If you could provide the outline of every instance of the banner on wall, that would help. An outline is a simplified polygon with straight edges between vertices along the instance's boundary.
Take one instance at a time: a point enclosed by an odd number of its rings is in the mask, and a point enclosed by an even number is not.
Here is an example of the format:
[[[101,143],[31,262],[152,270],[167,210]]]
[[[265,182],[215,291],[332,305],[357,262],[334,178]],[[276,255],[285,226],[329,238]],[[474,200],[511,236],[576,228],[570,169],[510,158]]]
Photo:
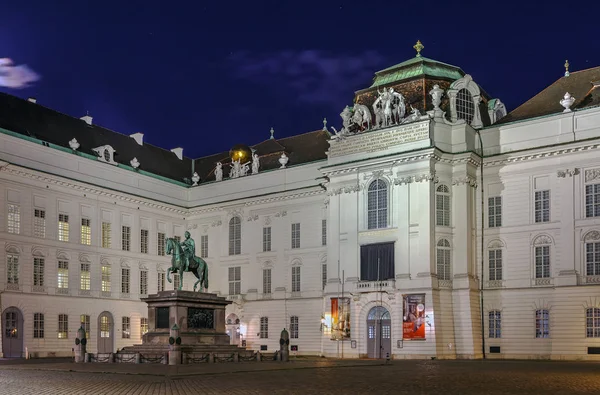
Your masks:
[[[425,340],[425,294],[405,294],[403,297],[403,339],[412,340],[414,339]]]
[[[350,298],[345,297],[343,298],[331,298],[331,340],[349,340],[351,335],[350,328]]]

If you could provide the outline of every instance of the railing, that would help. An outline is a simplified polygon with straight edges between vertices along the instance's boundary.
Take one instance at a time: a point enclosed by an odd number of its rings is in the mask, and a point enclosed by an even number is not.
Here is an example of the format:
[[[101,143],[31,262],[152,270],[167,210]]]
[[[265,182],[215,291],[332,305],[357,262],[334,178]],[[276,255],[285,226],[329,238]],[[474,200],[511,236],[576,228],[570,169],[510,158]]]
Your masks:
[[[596,275],[594,276],[580,276],[579,283],[581,285],[596,285],[600,284],[600,275]]]
[[[395,288],[395,280],[392,279],[388,280],[372,281],[368,281],[346,282],[346,288],[349,292],[355,290],[359,292],[366,292],[389,291],[393,291]]]
[[[502,288],[503,286],[503,280],[489,280],[487,283],[487,288]]]
[[[453,284],[453,282],[452,280],[438,279],[438,287],[441,288],[452,288]]]
[[[553,278],[548,278],[550,277],[546,278],[536,278],[532,280],[532,285],[535,286],[552,286],[553,284]]]

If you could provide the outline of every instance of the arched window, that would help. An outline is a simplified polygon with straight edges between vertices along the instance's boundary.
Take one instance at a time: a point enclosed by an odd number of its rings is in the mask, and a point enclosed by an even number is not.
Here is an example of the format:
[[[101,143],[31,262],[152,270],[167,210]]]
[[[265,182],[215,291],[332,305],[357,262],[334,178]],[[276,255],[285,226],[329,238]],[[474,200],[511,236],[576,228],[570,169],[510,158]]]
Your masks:
[[[549,237],[541,236],[536,239],[534,250],[535,268],[535,278],[538,279],[546,278],[550,278],[550,249],[551,241]]]
[[[502,270],[502,248],[490,248],[488,251],[488,255],[489,261],[488,259],[489,269],[489,281],[499,281],[503,279]]]
[[[367,320],[390,320],[391,318],[390,314],[388,310],[382,306],[376,306],[371,309],[368,314]]]
[[[436,226],[450,226],[451,209],[450,208],[450,191],[447,185],[439,185],[436,190]]]
[[[456,98],[456,107],[457,119],[464,119],[467,124],[471,124],[475,113],[475,108],[472,96],[468,89],[464,88],[458,91]]]
[[[378,229],[387,227],[388,208],[387,191],[387,184],[384,180],[378,179],[370,183],[368,190],[368,229]]]
[[[591,338],[600,338],[600,308],[586,308],[586,337]]]
[[[230,218],[232,219],[229,222],[229,255],[237,255],[241,254],[241,220],[238,216]]]
[[[436,255],[437,271],[437,276],[439,280],[451,280],[451,253],[450,244],[448,240],[444,239],[440,239],[437,243]]]

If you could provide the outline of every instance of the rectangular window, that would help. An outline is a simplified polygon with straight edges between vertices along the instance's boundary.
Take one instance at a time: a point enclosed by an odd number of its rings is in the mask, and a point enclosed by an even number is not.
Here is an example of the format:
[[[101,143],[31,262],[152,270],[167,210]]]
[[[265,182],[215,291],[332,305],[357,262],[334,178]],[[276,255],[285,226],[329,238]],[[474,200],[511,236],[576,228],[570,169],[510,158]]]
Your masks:
[[[61,289],[68,289],[69,287],[69,268],[68,261],[60,260],[58,262],[58,288]]]
[[[129,294],[130,292],[130,269],[126,268],[122,268],[121,277],[121,293],[124,294]]]
[[[85,218],[81,218],[81,244],[87,245],[91,245],[91,228],[90,223],[91,225],[90,219]]]
[[[322,221],[321,232],[322,246],[326,246],[327,244],[327,220],[323,219]]]
[[[131,228],[128,226],[122,226],[122,250],[125,251],[130,251],[131,245]]]
[[[44,314],[42,313],[35,313],[34,316],[34,328],[33,337],[39,339],[43,339],[44,337]]]
[[[59,214],[58,229],[58,239],[59,241],[68,242],[69,240],[69,216],[66,214]]]
[[[7,254],[7,283],[10,284],[15,284],[15,285],[19,284],[19,259],[18,255],[12,254]]]
[[[157,291],[160,292],[165,290],[165,272],[158,272],[158,278]]]
[[[140,330],[141,336],[142,336],[148,332],[148,318],[144,317],[142,317],[140,321]]]
[[[206,258],[209,256],[208,247],[208,235],[202,235],[200,239],[200,257],[202,258]]]
[[[16,205],[10,204],[8,206],[7,229],[8,233],[19,234],[20,232],[20,207]]]
[[[157,237],[157,254],[160,256],[165,256],[165,233],[158,232]]]
[[[64,314],[59,314],[58,319],[58,338],[60,339],[64,339],[68,338],[68,315]]]
[[[537,223],[550,222],[550,190],[544,190],[542,191],[535,191],[534,212],[535,222]]]
[[[108,222],[102,222],[102,247],[105,248],[111,248],[111,224]]]
[[[596,242],[596,243],[585,243],[586,251],[586,276],[596,276],[600,275],[600,243]]]
[[[536,325],[536,338],[549,338],[549,310],[536,310],[535,327]]]
[[[90,264],[88,263],[81,263],[80,266],[80,289],[86,291],[90,291],[91,281]]]
[[[291,248],[293,249],[300,248],[300,223],[294,223],[296,224],[292,224],[292,231]]]
[[[174,290],[178,290],[180,285],[180,279],[179,274],[175,273],[173,276],[173,288]]]
[[[83,314],[85,315],[80,315],[80,321],[81,327],[83,327],[85,331],[86,337],[86,339],[90,339],[90,325],[91,319],[90,321],[90,317],[91,316]]]
[[[586,338],[600,338],[600,308],[586,308]]]
[[[271,269],[263,269],[263,294],[270,295],[272,290],[271,285]]]
[[[393,279],[395,278],[394,242],[390,243],[383,243],[364,245],[360,247],[360,281],[373,281]]]
[[[271,251],[271,227],[263,227],[263,252],[266,252]]]
[[[586,217],[590,218],[591,217],[596,217],[600,216],[600,184],[594,184],[590,185],[586,185],[585,190],[585,197]]]
[[[34,258],[33,277],[33,285],[36,286],[44,286],[44,266],[45,262],[43,258]]]
[[[122,338],[127,339],[129,339],[131,334],[130,331],[130,317],[122,317]]]
[[[492,281],[502,280],[502,250],[500,249],[488,250],[489,262],[489,280]]]
[[[239,295],[241,292],[241,267],[229,267],[228,269],[229,291],[229,295]]]
[[[34,212],[34,237],[41,238],[45,238],[45,211],[41,209],[35,209]]]
[[[300,292],[301,284],[301,267],[299,266],[295,266],[293,267],[292,268],[292,292]]]
[[[299,321],[297,316],[291,316],[290,319],[290,338],[293,339],[298,339],[299,329]]]
[[[450,226],[451,213],[449,188],[444,185],[439,186],[437,189],[435,198],[436,202],[436,226]]]
[[[501,338],[501,312],[496,310],[495,311],[491,311],[488,313],[489,323],[489,338]]]
[[[535,249],[535,278],[550,278],[550,246],[536,246]]]
[[[326,286],[327,282],[327,264],[322,264],[322,289],[324,290]]]
[[[268,317],[261,317],[260,320],[260,327],[259,336],[261,339],[265,339],[268,338]]]
[[[140,252],[143,253],[148,253],[148,239],[149,231],[145,229],[141,229],[140,234]]]
[[[143,295],[147,295],[148,293],[148,273],[146,270],[142,270],[141,272],[140,270],[140,294]]]
[[[488,198],[488,224],[490,228],[495,227],[502,227],[502,196],[497,196]]]
[[[102,292],[106,292],[110,293],[111,291],[111,267],[106,265],[103,265],[101,269],[102,275],[101,284]]]

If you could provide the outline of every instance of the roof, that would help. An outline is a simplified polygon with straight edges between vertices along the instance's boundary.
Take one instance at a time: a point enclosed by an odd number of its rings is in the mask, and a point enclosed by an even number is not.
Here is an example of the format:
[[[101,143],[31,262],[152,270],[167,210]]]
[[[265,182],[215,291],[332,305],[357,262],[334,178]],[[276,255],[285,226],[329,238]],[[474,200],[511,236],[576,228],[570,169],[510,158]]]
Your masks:
[[[600,105],[600,66],[595,68],[579,71],[571,72],[569,76],[562,77],[498,121],[497,124],[505,123],[564,112],[564,107],[559,103],[567,92],[576,99],[570,109],[578,109]]]
[[[427,76],[439,78],[445,78],[453,81],[462,78],[465,74],[463,70],[458,67],[424,57],[418,56],[375,73],[374,81],[370,88],[422,76]]]

